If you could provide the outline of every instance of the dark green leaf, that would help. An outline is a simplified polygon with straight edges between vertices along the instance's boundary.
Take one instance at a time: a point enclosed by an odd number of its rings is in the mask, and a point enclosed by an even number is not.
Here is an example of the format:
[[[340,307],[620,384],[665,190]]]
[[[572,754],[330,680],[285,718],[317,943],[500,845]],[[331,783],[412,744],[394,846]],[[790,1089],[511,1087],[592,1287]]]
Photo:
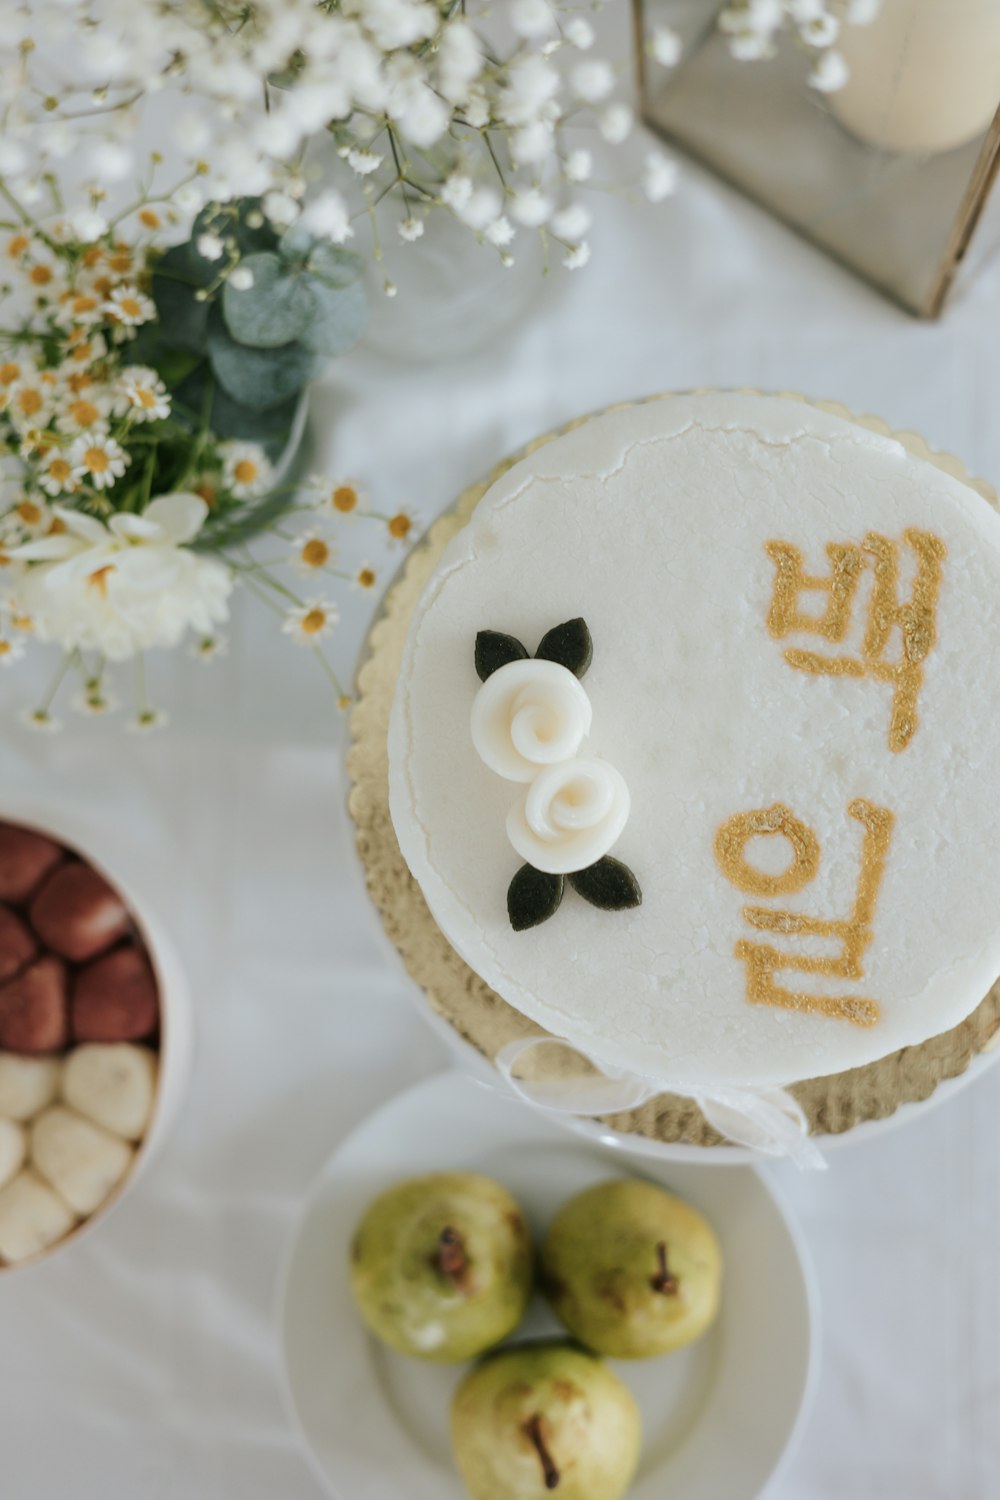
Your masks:
[[[512,636],[491,630],[482,630],[477,633],[475,648],[475,666],[478,675],[483,682],[501,667],[516,660],[527,659],[528,653],[524,646]]]
[[[635,876],[628,866],[611,856],[606,856],[587,868],[567,876],[571,885],[578,894],[594,906],[606,910],[622,910],[640,906],[642,898],[641,890]]]
[[[264,350],[246,347],[236,342],[228,335],[220,317],[213,317],[210,323],[208,344],[212,368],[226,392],[239,404],[259,412],[284,404],[297,394],[312,376],[315,360],[311,352],[298,343],[290,343],[282,347]]]
[[[243,290],[234,287],[231,280],[226,282],[222,299],[223,312],[228,330],[237,343],[256,349],[272,349],[293,343],[303,335],[316,314],[316,299],[304,276],[297,272],[289,272],[276,254],[265,252],[245,257],[240,265],[253,273],[253,285]]]
[[[204,352],[210,302],[197,300],[195,294],[211,281],[213,273],[209,265],[196,255],[191,245],[185,244],[170,248],[158,259],[152,276],[151,293],[157,309],[161,340],[166,346],[196,353]]]
[[[565,667],[579,677],[583,676],[591,664],[593,653],[593,644],[589,629],[582,617],[577,617],[553,628],[545,634],[535,654],[537,658],[553,661]]]
[[[351,286],[360,279],[364,269],[364,260],[358,253],[333,245],[327,240],[314,235],[299,223],[286,230],[280,241],[279,253],[286,264],[306,270],[331,287],[339,289]]]
[[[558,908],[563,896],[564,876],[540,871],[529,865],[523,865],[513,878],[507,892],[507,906],[510,923],[514,931],[522,931],[542,923],[552,916]]]
[[[307,274],[303,279],[310,285],[315,301],[315,315],[299,340],[304,346],[316,353],[334,357],[345,353],[355,345],[365,332],[368,320],[368,306],[364,287],[357,283],[342,289],[335,289]]]

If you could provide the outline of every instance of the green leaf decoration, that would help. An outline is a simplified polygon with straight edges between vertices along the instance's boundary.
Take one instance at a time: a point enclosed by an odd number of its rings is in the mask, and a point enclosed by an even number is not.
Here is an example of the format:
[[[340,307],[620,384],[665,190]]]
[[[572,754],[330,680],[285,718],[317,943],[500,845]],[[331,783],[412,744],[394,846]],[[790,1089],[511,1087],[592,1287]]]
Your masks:
[[[326,240],[317,237],[297,223],[287,230],[281,238],[278,251],[285,263],[305,270],[331,287],[339,289],[351,286],[360,279],[364,268],[364,260],[358,253],[332,245]]]
[[[641,904],[642,896],[638,881],[629,867],[622,862],[610,856],[606,856],[587,868],[568,876],[570,884],[577,893],[592,905],[604,910],[614,911],[634,908]]]
[[[240,265],[253,274],[253,285],[241,291],[227,280],[222,297],[222,307],[228,330],[237,343],[256,349],[274,349],[294,342],[302,336],[316,314],[315,296],[300,272],[288,270],[278,255],[271,251],[245,256]]]
[[[482,630],[477,633],[475,648],[475,666],[479,678],[484,681],[502,666],[514,661],[528,658],[528,651],[515,637],[491,630]]]
[[[302,278],[309,286],[315,302],[315,315],[298,341],[306,348],[318,354],[334,357],[345,353],[355,345],[365,332],[368,320],[368,303],[364,289],[359,283],[336,289],[308,273]]]
[[[554,627],[545,634],[535,654],[537,658],[553,661],[565,667],[578,677],[582,677],[590,666],[593,655],[593,643],[589,629],[581,616]]]
[[[270,349],[249,348],[233,340],[223,325],[217,309],[213,309],[213,316],[210,320],[208,346],[212,368],[224,390],[240,405],[261,411],[282,405],[297,394],[312,376],[316,359],[310,351],[297,342]]]
[[[510,923],[514,931],[521,931],[539,925],[550,918],[559,907],[564,891],[564,876],[539,871],[526,863],[513,877],[507,892],[507,906]]]
[[[152,277],[151,293],[157,309],[160,334],[164,346],[201,354],[206,346],[209,302],[196,300],[195,293],[208,285],[214,275],[211,267],[198,256],[189,243],[170,248],[157,260]]]

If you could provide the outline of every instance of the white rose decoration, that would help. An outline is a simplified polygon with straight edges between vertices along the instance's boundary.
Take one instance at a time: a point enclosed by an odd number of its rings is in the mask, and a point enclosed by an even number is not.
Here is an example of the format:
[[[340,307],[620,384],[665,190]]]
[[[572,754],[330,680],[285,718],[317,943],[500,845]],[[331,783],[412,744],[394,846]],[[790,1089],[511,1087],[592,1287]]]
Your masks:
[[[622,833],[630,812],[630,795],[622,775],[608,763],[594,758],[574,758],[540,771],[517,804],[509,811],[506,825],[508,836],[517,853],[535,869],[552,874],[567,874],[583,870],[606,855]]]
[[[525,659],[509,662],[492,673],[480,687],[472,706],[471,731],[474,746],[487,767],[507,780],[530,782],[543,770],[573,758],[591,727],[592,711],[588,695],[572,672],[556,662],[540,659]]]

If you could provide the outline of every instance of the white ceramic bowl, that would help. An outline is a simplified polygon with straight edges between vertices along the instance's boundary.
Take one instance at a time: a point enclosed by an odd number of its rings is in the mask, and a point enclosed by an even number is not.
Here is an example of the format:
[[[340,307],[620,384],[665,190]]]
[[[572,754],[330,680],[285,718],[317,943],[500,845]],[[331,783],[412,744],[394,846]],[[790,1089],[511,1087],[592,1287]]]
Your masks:
[[[0,803],[0,821],[22,825],[58,841],[90,863],[121,895],[145,944],[157,982],[160,1012],[160,1036],[157,1084],[152,1117],[127,1174],[93,1214],[82,1220],[66,1236],[35,1256],[13,1264],[0,1264],[0,1275],[24,1271],[70,1249],[105,1220],[114,1207],[134,1188],[175,1122],[190,1077],[193,1035],[191,999],[187,979],[176,948],[143,893],[141,872],[132,867],[138,862],[113,851],[114,839],[101,822],[52,810],[36,802]]]
[[[437,1076],[392,1100],[372,1115],[334,1153],[316,1182],[291,1238],[279,1290],[278,1321],[286,1374],[285,1395],[318,1478],[338,1500],[462,1500],[464,1490],[450,1460],[447,1430],[451,1393],[466,1367],[431,1365],[394,1354],[369,1337],[353,1305],[348,1276],[349,1242],[365,1208],[376,1194],[402,1177],[435,1170],[478,1169],[503,1181],[523,1206],[537,1241],[561,1202],[580,1189],[623,1172],[621,1160],[598,1146],[572,1137],[532,1110],[454,1070]],[[640,1402],[645,1433],[643,1458],[628,1500],[754,1500],[774,1474],[800,1428],[818,1362],[817,1302],[811,1272],[798,1231],[767,1180],[751,1168],[648,1163],[641,1173],[684,1196],[706,1214],[720,1237],[725,1264],[721,1317],[705,1338],[674,1354],[647,1361],[611,1362]],[[562,1331],[538,1298],[523,1332],[533,1337]]]

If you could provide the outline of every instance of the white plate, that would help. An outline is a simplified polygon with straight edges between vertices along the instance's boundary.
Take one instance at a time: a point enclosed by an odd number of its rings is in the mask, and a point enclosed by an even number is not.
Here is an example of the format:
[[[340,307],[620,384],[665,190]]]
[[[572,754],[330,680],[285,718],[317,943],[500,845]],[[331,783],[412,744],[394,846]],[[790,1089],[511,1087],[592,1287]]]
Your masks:
[[[391,1101],[369,1118],[334,1153],[314,1186],[292,1236],[279,1293],[279,1315],[289,1404],[320,1480],[340,1500],[462,1500],[465,1492],[451,1464],[448,1436],[449,1399],[465,1367],[435,1366],[393,1354],[368,1336],[353,1306],[347,1271],[351,1234],[375,1194],[402,1177],[431,1170],[476,1169],[500,1179],[523,1205],[537,1239],[564,1199],[594,1182],[623,1174],[620,1156],[573,1137],[533,1111],[455,1071],[440,1074]],[[706,1337],[688,1349],[650,1361],[613,1363],[640,1402],[645,1436],[642,1464],[629,1500],[753,1500],[774,1473],[803,1418],[817,1363],[817,1309],[811,1274],[797,1230],[768,1182],[752,1168],[649,1162],[635,1170],[681,1194],[705,1213],[720,1236],[725,1260],[724,1297],[719,1321]],[[534,1336],[559,1330],[545,1305],[537,1298],[523,1332]]]

